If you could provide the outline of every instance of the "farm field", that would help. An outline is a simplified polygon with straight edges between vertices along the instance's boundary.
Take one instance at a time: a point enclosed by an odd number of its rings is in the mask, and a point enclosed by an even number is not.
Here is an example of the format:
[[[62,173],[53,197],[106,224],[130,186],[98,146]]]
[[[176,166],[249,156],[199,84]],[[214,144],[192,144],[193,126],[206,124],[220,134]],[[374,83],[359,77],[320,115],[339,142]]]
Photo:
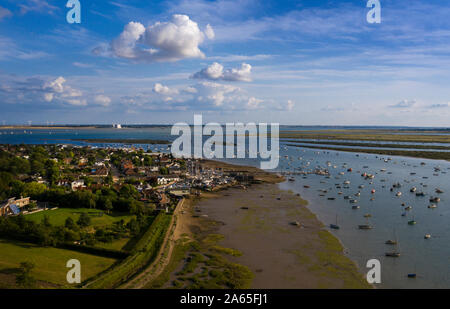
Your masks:
[[[45,215],[49,216],[50,223],[53,225],[58,226],[64,225],[67,218],[71,217],[76,223],[82,213],[88,213],[91,218],[91,225],[97,227],[107,226],[119,221],[123,219],[126,223],[131,220],[135,216],[131,215],[122,213],[114,213],[108,214],[100,210],[80,208],[76,209],[70,208],[61,208],[54,210],[48,210],[26,215],[26,219],[39,223],[42,221]]]
[[[71,259],[78,259],[81,264],[81,280],[83,281],[103,271],[111,266],[117,260],[110,258],[106,258],[74,251],[49,247],[40,247],[36,245],[17,241],[0,240],[0,273],[14,276],[21,263],[27,261],[34,263],[35,266],[32,272],[32,276],[40,281],[44,281],[63,286],[67,286],[66,276],[68,269],[66,266],[67,261]]]

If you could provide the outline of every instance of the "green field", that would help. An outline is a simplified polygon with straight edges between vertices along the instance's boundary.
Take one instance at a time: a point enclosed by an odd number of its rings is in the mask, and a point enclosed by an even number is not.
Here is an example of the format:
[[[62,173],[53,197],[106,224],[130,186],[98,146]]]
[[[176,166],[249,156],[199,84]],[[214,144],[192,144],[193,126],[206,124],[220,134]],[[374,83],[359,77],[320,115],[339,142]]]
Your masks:
[[[115,240],[112,242],[105,243],[103,242],[97,242],[94,247],[101,248],[115,250],[123,250],[124,248],[130,240],[130,238],[120,238],[122,239]]]
[[[131,220],[134,216],[129,214],[121,213],[115,213],[107,214],[100,210],[79,208],[80,209],[64,208],[58,208],[60,209],[43,211],[37,213],[26,215],[26,219],[39,223],[42,221],[45,215],[48,215],[51,224],[56,226],[60,226],[65,224],[65,220],[70,216],[76,223],[82,213],[88,213],[91,218],[91,225],[97,227],[104,227],[112,224],[123,219],[126,223]]]
[[[67,261],[71,259],[78,259],[81,264],[81,279],[83,281],[95,275],[111,266],[117,260],[110,258],[101,257],[69,250],[59,249],[51,247],[41,247],[31,244],[15,241],[0,240],[0,273],[5,273],[14,274],[17,270],[21,262],[28,261],[33,262],[35,265],[32,275],[36,280],[49,282],[60,285],[67,285],[66,276],[68,269],[66,266]]]
[[[280,132],[280,138],[303,139],[334,140],[378,141],[405,142],[430,143],[450,143],[450,134],[447,132],[442,132],[442,135],[428,134],[414,134],[415,131],[400,131],[391,130],[393,131],[385,130],[313,130],[311,131],[286,131]]]

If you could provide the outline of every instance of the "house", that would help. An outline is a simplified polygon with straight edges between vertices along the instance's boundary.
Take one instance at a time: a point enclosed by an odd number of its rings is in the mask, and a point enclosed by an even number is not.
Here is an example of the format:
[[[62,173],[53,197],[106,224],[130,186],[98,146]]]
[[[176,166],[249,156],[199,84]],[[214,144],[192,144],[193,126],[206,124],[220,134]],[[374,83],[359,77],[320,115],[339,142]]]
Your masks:
[[[172,182],[180,181],[180,180],[179,176],[175,175],[167,175],[165,176],[158,176],[157,180],[157,184],[160,185],[165,185]]]
[[[71,188],[74,192],[75,191],[79,189],[85,188],[86,187],[84,183],[84,180],[76,180],[71,183]]]
[[[59,180],[57,184],[57,186],[67,187],[71,186],[71,184],[69,180]]]
[[[169,193],[178,197],[180,197],[185,196],[190,194],[190,188],[188,187],[182,187],[178,188],[174,188],[169,190]]]
[[[132,176],[136,175],[136,173],[134,169],[125,169],[124,172],[125,175],[128,176]]]
[[[28,198],[21,198],[17,200],[15,198],[11,198],[1,204],[0,205],[0,216],[16,215],[19,214],[22,208],[30,204],[30,197],[26,197]]]
[[[91,170],[91,175],[94,177],[107,177],[108,175],[108,169],[106,167],[102,166]]]
[[[125,160],[121,162],[121,169],[125,171],[125,170],[130,169],[134,169],[134,166],[132,162],[128,160]]]

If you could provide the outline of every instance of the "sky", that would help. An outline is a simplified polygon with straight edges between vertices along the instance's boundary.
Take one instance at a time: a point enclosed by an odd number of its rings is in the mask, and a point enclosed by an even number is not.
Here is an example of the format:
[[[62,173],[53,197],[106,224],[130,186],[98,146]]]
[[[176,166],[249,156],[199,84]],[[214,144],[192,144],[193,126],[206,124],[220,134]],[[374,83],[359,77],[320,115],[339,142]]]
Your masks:
[[[281,124],[308,125],[450,126],[450,4],[440,0],[381,0],[381,23],[369,23],[366,17],[371,8],[367,8],[367,0],[301,0],[271,1],[241,0],[105,1],[79,0],[81,7],[81,22],[70,24],[67,20],[66,0],[0,0],[0,122],[8,124],[93,124],[121,123],[126,124],[172,124],[178,122],[193,123],[193,114],[202,114],[204,122],[277,122]]]

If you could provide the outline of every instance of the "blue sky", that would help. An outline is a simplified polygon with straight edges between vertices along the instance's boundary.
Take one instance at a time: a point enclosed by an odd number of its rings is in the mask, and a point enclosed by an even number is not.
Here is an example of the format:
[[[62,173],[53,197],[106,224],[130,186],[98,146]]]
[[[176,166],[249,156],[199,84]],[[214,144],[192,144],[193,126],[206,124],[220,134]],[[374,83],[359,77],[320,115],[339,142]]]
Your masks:
[[[283,124],[322,125],[381,125],[450,126],[450,5],[440,1],[381,0],[381,24],[368,24],[366,0],[348,1],[266,1],[246,0],[112,1],[95,1],[81,0],[81,24],[67,24],[65,0],[0,0],[0,121],[19,124],[29,121],[36,123],[158,123],[193,122],[193,113],[202,113],[207,122],[279,122]]]

